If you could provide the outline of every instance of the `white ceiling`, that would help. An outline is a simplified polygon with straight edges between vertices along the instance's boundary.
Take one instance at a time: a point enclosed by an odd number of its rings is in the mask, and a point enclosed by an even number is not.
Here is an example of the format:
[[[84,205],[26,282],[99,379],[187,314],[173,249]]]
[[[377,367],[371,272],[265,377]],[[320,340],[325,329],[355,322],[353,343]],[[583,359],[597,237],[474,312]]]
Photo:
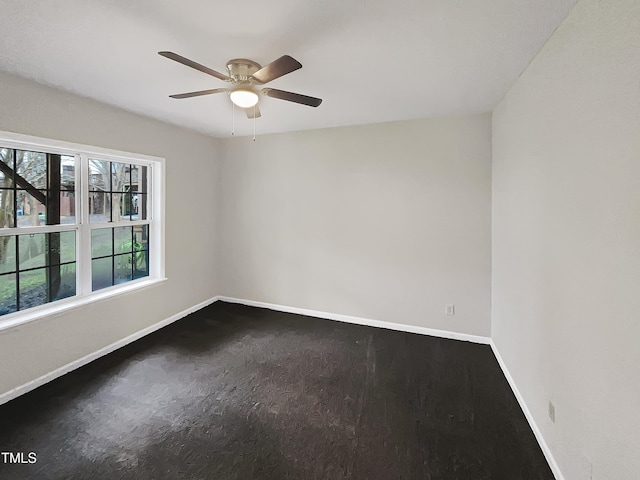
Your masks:
[[[495,106],[573,6],[577,0],[256,0],[230,1],[192,0],[55,0],[49,1],[1,0],[0,69],[103,102],[218,137],[231,136],[231,102],[225,94],[181,100],[168,99],[169,94],[229,86],[222,81],[157,55],[157,51],[170,50],[224,73],[227,59],[245,57],[264,65],[286,53],[301,61],[304,68],[272,82],[268,86],[323,98],[323,103],[318,109],[265,97],[261,99],[262,116],[256,123],[257,134],[347,125],[362,124],[489,111]],[[236,110],[236,135],[251,134],[254,123]]]

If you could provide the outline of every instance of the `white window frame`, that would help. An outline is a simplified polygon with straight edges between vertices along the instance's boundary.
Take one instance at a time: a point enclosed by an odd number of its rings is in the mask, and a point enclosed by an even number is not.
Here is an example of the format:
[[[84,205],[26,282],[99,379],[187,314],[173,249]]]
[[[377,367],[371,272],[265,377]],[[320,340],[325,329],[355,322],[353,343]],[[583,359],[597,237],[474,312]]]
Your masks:
[[[80,307],[137,289],[147,287],[165,281],[165,158],[132,153],[45,138],[0,131],[0,147],[72,156],[76,157],[75,180],[75,200],[76,224],[47,225],[43,226],[2,228],[0,232],[15,235],[69,231],[76,231],[76,295],[74,296],[0,316],[0,331]],[[149,220],[133,220],[104,223],[90,223],[88,206],[89,190],[89,159],[148,166],[148,190],[149,194],[148,211]],[[92,292],[91,265],[91,230],[99,228],[115,228],[121,226],[133,226],[145,224],[149,227],[149,276],[98,290]]]

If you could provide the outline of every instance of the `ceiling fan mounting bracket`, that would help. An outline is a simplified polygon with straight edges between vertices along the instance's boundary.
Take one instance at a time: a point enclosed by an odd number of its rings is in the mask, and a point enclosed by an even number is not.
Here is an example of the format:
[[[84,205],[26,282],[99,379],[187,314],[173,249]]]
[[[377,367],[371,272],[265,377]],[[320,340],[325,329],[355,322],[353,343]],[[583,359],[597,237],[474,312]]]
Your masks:
[[[233,83],[242,83],[249,82],[253,74],[262,68],[258,63],[247,59],[232,59],[227,62],[226,68]]]

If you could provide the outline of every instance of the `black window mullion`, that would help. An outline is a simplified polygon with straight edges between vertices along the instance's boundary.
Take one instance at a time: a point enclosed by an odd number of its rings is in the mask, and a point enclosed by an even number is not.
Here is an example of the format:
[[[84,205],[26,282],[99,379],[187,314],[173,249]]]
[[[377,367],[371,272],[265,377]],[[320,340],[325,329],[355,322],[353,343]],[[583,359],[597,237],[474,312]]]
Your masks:
[[[57,154],[47,154],[46,171],[47,184],[46,197],[46,225],[56,225],[60,224],[61,215],[60,192],[62,165],[61,155]],[[60,233],[52,232],[46,236],[47,241],[46,244],[47,248],[46,257],[47,268],[46,272],[47,294],[47,302],[52,301],[58,294],[61,282],[60,271]]]
[[[135,227],[132,226],[131,229],[131,280],[135,279],[136,263],[137,260],[136,253],[135,235],[134,231]],[[131,189],[131,170],[130,172],[130,191]]]
[[[20,252],[19,247],[19,239],[17,234],[15,237],[15,266],[16,274],[15,272],[16,278],[16,311],[20,311],[20,287],[19,256]]]
[[[145,194],[139,201],[139,219],[147,219],[147,200],[148,176],[150,171],[148,167],[143,168],[144,173],[139,180],[139,190]]]
[[[41,266],[28,268],[23,270],[20,270],[20,273],[25,273],[48,268],[48,266],[44,265],[46,266]],[[64,262],[59,264],[59,266],[63,266],[76,264],[78,262],[72,261],[68,261],[70,262]],[[5,272],[7,273],[0,274],[1,277],[1,275],[5,275],[13,272]]]
[[[128,196],[129,210],[129,220],[133,220],[133,215],[134,211],[133,204],[133,166],[131,163],[129,166],[129,192]],[[138,176],[138,170],[138,169],[136,169],[137,173]]]
[[[111,254],[112,267],[111,271],[112,275],[112,281],[111,285],[115,285],[115,228],[111,228],[112,238],[112,256]],[[113,211],[113,209],[110,210]]]
[[[145,248],[144,250],[145,260],[145,266],[147,274],[151,274],[150,267],[150,249],[149,238],[150,224],[148,223],[144,229],[142,235],[144,240],[143,244]]]

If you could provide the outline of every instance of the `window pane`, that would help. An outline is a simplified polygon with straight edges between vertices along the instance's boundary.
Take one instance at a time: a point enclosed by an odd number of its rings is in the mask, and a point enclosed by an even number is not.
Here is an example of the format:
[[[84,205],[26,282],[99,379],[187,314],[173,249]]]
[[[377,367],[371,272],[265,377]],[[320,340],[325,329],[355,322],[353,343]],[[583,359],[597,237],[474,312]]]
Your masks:
[[[0,148],[0,160],[11,168],[13,169],[14,164],[13,161],[14,150],[13,149],[5,148]]]
[[[93,259],[99,257],[113,254],[112,239],[112,233],[113,229],[109,228],[105,228],[103,229],[96,229],[92,230],[92,240],[91,255]]]
[[[133,227],[134,239],[134,248],[136,251],[141,250],[148,250],[148,225],[141,225]]]
[[[39,267],[44,267],[47,263],[46,254],[47,250],[46,239],[47,234],[33,234],[29,235],[19,235],[19,253],[20,257],[19,262],[19,270],[24,270]]]
[[[110,163],[112,162],[90,159],[89,160],[89,191],[110,191],[110,169],[111,171]]]
[[[124,184],[130,187],[131,183],[131,170],[133,166],[129,164],[126,164],[124,168]]]
[[[120,220],[133,220],[138,218],[135,215],[133,202],[134,198],[131,192],[128,189],[125,193],[121,194],[120,202],[121,206],[121,216]]]
[[[108,257],[106,258],[96,259],[92,260],[92,290],[97,290],[111,286],[113,281],[112,264],[113,257]]]
[[[19,273],[20,284],[19,288],[20,304],[20,310],[22,310],[47,303],[47,283],[46,268],[43,268]]]
[[[62,263],[74,262],[76,259],[76,232],[56,232],[47,234],[47,244],[46,249],[49,255],[46,265],[58,265]]]
[[[13,236],[6,236],[0,237],[0,273],[16,271],[15,242],[18,241],[19,253],[19,289],[20,311],[52,301],[76,295],[76,231],[69,231]],[[0,315],[13,312],[16,308],[16,274],[0,275]]]
[[[7,228],[14,227],[14,191],[2,189],[0,192],[0,228]]]
[[[13,273],[12,274],[0,275],[0,315],[3,315],[17,311],[16,275],[17,274]]]
[[[0,188],[5,188],[10,187],[13,185],[12,176],[7,172],[6,174],[1,168],[0,171]],[[0,156],[0,160],[4,163],[3,158],[1,154]]]
[[[132,227],[119,227],[114,229],[114,254],[132,252],[133,248],[132,239]]]
[[[44,203],[39,201],[29,192],[22,190],[18,190],[17,194],[18,198],[17,206],[18,208],[17,226],[20,227],[46,225],[46,209]],[[40,198],[46,197],[46,191],[39,191]]]
[[[47,180],[47,157],[46,153],[16,150],[15,154],[16,168],[16,172],[28,182],[32,186],[37,189],[45,189]]]
[[[17,270],[16,266],[15,255],[15,244],[16,236],[13,235],[9,236],[4,236],[0,237],[0,273],[12,272]]]
[[[126,191],[124,187],[130,185],[130,166],[131,165],[117,162],[111,162],[111,180],[112,178],[111,191],[114,192],[122,192]]]
[[[132,254],[126,254],[122,255],[117,255],[114,257],[115,269],[114,276],[115,284],[124,283],[133,280],[133,258]]]
[[[122,218],[128,214],[128,210],[127,206],[125,202],[126,198],[125,194],[115,192],[111,194],[112,202],[112,212],[111,217],[113,222],[118,222],[124,220],[128,220],[128,218]]]
[[[61,190],[75,190],[75,157],[71,156],[61,156]]]
[[[123,212],[126,214],[121,217],[121,220],[147,220],[147,194],[140,194],[136,192],[130,193],[128,192],[123,195],[122,204]]]
[[[57,293],[52,292],[52,300],[58,300],[76,295],[76,264],[73,263],[60,266],[60,286]]]
[[[59,241],[60,247],[60,263],[74,262],[76,259],[76,231],[68,231],[66,232],[61,232],[57,234],[50,234],[51,236],[55,235],[59,235],[60,239]],[[51,240],[50,238],[50,242],[53,243]]]
[[[58,265],[19,273],[20,277],[20,310],[22,310],[47,303],[53,301],[76,295],[76,266],[73,262],[72,264]]]
[[[134,193],[132,199],[133,197],[133,202],[134,220],[148,220],[148,194],[138,193]]]
[[[137,220],[140,218],[139,215],[139,198],[138,194],[132,192],[129,196],[130,204],[131,220]]]
[[[48,265],[58,265],[62,263],[73,262],[76,260],[75,231],[69,231],[67,232],[56,232],[44,234],[20,235],[20,270]],[[37,254],[42,247],[42,255]]]
[[[134,273],[134,279],[145,277],[150,275],[149,274],[148,260],[149,252],[147,251],[138,251],[134,253],[135,260]]]
[[[131,186],[132,191],[143,193],[148,193],[147,178],[147,166],[133,165],[131,173]]]
[[[61,191],[60,196],[60,224],[72,224],[76,223],[75,208],[75,193],[71,191]]]
[[[111,203],[110,199],[111,197],[110,193],[99,192],[89,192],[89,211],[90,223],[107,223],[111,221],[110,213]]]

